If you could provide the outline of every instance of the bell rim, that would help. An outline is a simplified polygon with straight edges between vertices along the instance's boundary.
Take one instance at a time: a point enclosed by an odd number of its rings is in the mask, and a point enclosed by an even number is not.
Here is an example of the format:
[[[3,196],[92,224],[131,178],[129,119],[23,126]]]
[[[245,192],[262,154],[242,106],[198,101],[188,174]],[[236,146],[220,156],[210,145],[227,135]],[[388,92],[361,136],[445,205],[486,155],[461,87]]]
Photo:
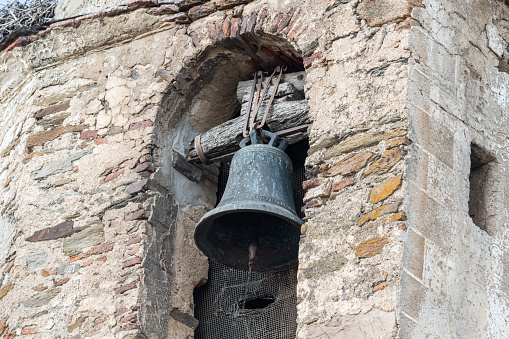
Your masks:
[[[212,217],[216,218],[230,213],[243,212],[261,212],[267,214],[281,217],[295,227],[296,233],[297,231],[300,237],[300,228],[305,222],[297,216],[297,215],[282,207],[261,203],[258,201],[250,201],[249,200],[239,203],[228,203],[222,206],[218,206],[205,214],[196,225],[194,236],[195,243],[199,250],[209,258],[215,261],[232,268],[242,270],[247,270],[247,265],[238,266],[234,266],[227,262],[218,260],[209,255],[211,252],[207,251],[207,247],[204,243],[202,247],[201,244],[198,240],[197,234],[201,231],[205,231],[207,226],[210,225]],[[276,272],[283,271],[297,267],[298,263],[298,256],[294,260],[290,260],[283,263],[272,268],[260,270],[254,268],[253,271],[262,272]],[[209,245],[210,243],[206,236],[202,236],[199,240],[205,240]],[[272,211],[267,209],[268,206],[272,207]],[[298,248],[298,243],[296,245]]]

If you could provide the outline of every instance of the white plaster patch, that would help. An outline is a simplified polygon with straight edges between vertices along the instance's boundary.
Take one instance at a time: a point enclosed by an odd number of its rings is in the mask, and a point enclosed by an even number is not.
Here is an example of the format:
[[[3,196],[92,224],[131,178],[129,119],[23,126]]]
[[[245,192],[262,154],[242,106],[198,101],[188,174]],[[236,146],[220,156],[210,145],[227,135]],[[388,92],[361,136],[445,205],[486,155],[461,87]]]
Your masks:
[[[498,30],[497,26],[494,25],[492,21],[486,25],[486,32],[488,40],[488,45],[491,50],[495,53],[496,53],[498,57],[502,57],[504,53],[504,42]]]
[[[5,258],[8,254],[10,248],[14,233],[14,224],[6,218],[0,218],[0,258]]]

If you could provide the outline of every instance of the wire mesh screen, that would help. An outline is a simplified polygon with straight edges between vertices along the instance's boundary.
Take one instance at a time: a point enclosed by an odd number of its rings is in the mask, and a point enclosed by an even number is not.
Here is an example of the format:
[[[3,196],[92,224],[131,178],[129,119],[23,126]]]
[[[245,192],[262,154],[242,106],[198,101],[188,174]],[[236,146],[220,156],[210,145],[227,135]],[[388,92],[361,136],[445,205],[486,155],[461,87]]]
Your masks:
[[[286,152],[291,159],[293,164],[292,183],[294,195],[294,200],[297,213],[300,218],[304,218],[304,214],[302,210],[305,192],[302,187],[302,183],[306,180],[305,173],[305,161],[307,156],[307,152],[309,148],[309,143],[308,139],[306,139],[289,146]]]
[[[209,259],[209,273],[208,282],[203,286],[196,289],[194,293],[195,307],[195,317],[200,321],[195,333],[195,339],[294,339],[296,335],[297,300],[296,295],[297,275],[297,269],[274,273],[268,273],[252,272],[248,284],[248,272],[230,268]],[[292,182],[294,189],[294,197],[298,215],[302,217],[301,209],[304,195],[302,183],[305,179],[305,172],[304,163],[309,146],[308,141],[304,140],[288,147],[287,152],[293,163],[293,173]],[[228,179],[229,169],[229,163],[222,163],[220,171],[217,196],[219,202],[222,197]]]
[[[195,333],[195,339],[295,339],[297,314],[296,305],[296,269],[275,273],[264,273],[252,272],[249,286],[247,282],[247,272],[230,268],[210,260],[209,279],[207,284],[195,290],[195,317],[200,321]]]

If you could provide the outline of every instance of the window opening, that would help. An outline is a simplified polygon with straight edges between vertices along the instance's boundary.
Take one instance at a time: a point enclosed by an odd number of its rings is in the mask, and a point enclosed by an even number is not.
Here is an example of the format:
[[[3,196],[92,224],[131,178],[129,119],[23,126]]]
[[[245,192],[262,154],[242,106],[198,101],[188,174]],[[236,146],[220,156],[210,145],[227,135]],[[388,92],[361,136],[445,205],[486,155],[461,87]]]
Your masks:
[[[469,203],[468,201],[469,215],[476,226],[489,233],[488,230],[489,208],[488,203],[492,189],[491,180],[491,164],[495,158],[491,154],[476,144],[471,144],[470,160],[471,164],[469,179]]]
[[[297,282],[297,269],[280,272],[252,272],[249,286],[246,294],[246,282],[249,274],[245,271],[236,270],[209,260],[209,276],[206,284],[195,289],[194,293],[195,307],[195,318],[199,320],[199,324],[195,332],[195,339],[294,339],[296,334],[297,302],[296,292]],[[306,139],[289,146],[286,152],[290,157],[293,163],[292,182],[297,213],[300,217],[304,216],[302,211],[304,192],[302,188],[302,183],[305,179],[305,168],[304,164],[310,143]],[[224,192],[229,174],[229,163],[221,163],[218,185],[217,200],[219,202]],[[244,298],[247,293],[247,298],[244,306]]]

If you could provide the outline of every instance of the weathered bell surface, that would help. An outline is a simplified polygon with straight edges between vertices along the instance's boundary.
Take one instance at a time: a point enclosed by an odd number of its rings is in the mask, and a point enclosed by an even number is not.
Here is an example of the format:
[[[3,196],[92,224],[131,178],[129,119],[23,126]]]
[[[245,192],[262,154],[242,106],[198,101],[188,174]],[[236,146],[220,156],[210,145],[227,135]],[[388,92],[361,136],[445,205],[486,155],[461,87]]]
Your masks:
[[[251,145],[245,147],[246,139],[241,144],[241,148],[234,156],[231,163],[229,178],[222,199],[216,208],[206,214],[197,225],[195,232],[195,241],[200,250],[211,259],[235,269],[247,270],[251,251],[252,263],[252,270],[261,272],[286,270],[296,267],[298,262],[298,247],[300,236],[300,227],[304,222],[296,215],[291,180],[292,164],[290,159],[284,151],[286,144],[283,140],[277,148],[273,145],[279,141],[273,133],[263,132],[273,137],[269,145],[257,144],[251,132]]]

